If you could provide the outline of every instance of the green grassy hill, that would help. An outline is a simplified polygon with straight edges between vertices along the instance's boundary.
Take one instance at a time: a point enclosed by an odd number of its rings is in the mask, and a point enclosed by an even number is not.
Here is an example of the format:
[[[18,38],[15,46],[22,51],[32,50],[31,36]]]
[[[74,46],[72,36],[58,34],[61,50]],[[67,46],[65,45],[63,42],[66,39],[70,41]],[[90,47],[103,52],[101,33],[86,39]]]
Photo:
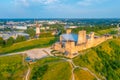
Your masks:
[[[57,38],[53,37],[48,37],[46,38],[41,38],[33,40],[26,41],[17,43],[7,47],[3,47],[1,48],[0,46],[0,54],[10,53],[13,52],[17,52],[27,50],[34,48],[38,48],[47,47],[51,45],[55,42]]]
[[[83,67],[87,67],[89,69],[99,77],[99,78],[104,79],[103,77],[104,77],[108,80],[120,80],[120,39],[114,39],[107,41],[96,47],[85,51],[83,52],[86,54],[78,56],[75,58],[73,60],[75,64]]]

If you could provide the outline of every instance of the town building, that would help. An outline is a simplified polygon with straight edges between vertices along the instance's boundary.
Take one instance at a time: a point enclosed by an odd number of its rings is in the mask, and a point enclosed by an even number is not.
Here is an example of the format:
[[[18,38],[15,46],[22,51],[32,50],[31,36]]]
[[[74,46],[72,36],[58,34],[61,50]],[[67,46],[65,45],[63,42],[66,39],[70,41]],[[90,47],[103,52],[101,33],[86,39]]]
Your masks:
[[[53,46],[53,49],[56,50],[61,51],[59,52],[65,53],[66,56],[70,58],[73,58],[78,52],[92,47],[96,46],[101,43],[107,40],[112,38],[113,37],[109,35],[97,36],[94,35],[94,32],[89,33],[91,34],[86,34],[86,31],[84,30],[78,32],[78,34],[75,34],[71,33],[71,29],[67,29],[66,32],[66,34],[64,34],[60,35],[60,39],[58,43],[57,41]]]

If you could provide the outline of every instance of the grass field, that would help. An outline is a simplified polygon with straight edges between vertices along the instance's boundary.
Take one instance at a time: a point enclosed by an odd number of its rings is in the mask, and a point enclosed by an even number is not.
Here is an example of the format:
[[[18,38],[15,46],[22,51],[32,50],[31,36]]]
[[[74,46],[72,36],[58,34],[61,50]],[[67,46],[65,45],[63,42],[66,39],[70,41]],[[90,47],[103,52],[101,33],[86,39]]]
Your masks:
[[[56,38],[54,37],[51,37],[47,38],[42,38],[34,40],[26,41],[14,44],[12,46],[0,48],[0,54],[10,53],[13,52],[17,52],[26,50],[34,48],[38,48],[41,47],[39,48],[43,47],[47,47],[53,44],[56,40]]]
[[[14,56],[0,57],[0,80],[22,80],[26,77],[25,76],[27,69],[26,63],[23,62],[23,56],[21,55],[14,55]]]
[[[93,76],[87,71],[82,70],[77,68],[77,69],[74,70],[75,80],[95,80],[97,79]]]
[[[31,76],[31,80],[71,80],[71,68],[69,64],[69,63],[59,59],[60,58],[46,58],[44,59],[39,61],[33,65],[33,68]]]

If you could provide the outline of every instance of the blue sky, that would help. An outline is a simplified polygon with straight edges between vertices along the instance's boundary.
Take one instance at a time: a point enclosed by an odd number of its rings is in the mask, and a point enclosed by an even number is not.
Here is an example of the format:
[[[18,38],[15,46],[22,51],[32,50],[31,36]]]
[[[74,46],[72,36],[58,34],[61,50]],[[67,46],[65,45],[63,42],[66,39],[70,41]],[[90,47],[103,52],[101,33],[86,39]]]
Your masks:
[[[120,18],[120,0],[0,0],[0,18]]]

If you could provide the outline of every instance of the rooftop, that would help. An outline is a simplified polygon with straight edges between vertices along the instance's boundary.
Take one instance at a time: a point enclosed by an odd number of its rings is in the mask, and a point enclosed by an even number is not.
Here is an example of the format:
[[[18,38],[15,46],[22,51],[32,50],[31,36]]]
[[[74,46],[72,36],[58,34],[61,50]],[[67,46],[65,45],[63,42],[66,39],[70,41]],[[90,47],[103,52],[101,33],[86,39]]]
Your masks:
[[[65,41],[69,41],[67,40],[73,41],[77,41],[78,39],[78,35],[76,34],[63,34],[61,35],[64,42]]]

